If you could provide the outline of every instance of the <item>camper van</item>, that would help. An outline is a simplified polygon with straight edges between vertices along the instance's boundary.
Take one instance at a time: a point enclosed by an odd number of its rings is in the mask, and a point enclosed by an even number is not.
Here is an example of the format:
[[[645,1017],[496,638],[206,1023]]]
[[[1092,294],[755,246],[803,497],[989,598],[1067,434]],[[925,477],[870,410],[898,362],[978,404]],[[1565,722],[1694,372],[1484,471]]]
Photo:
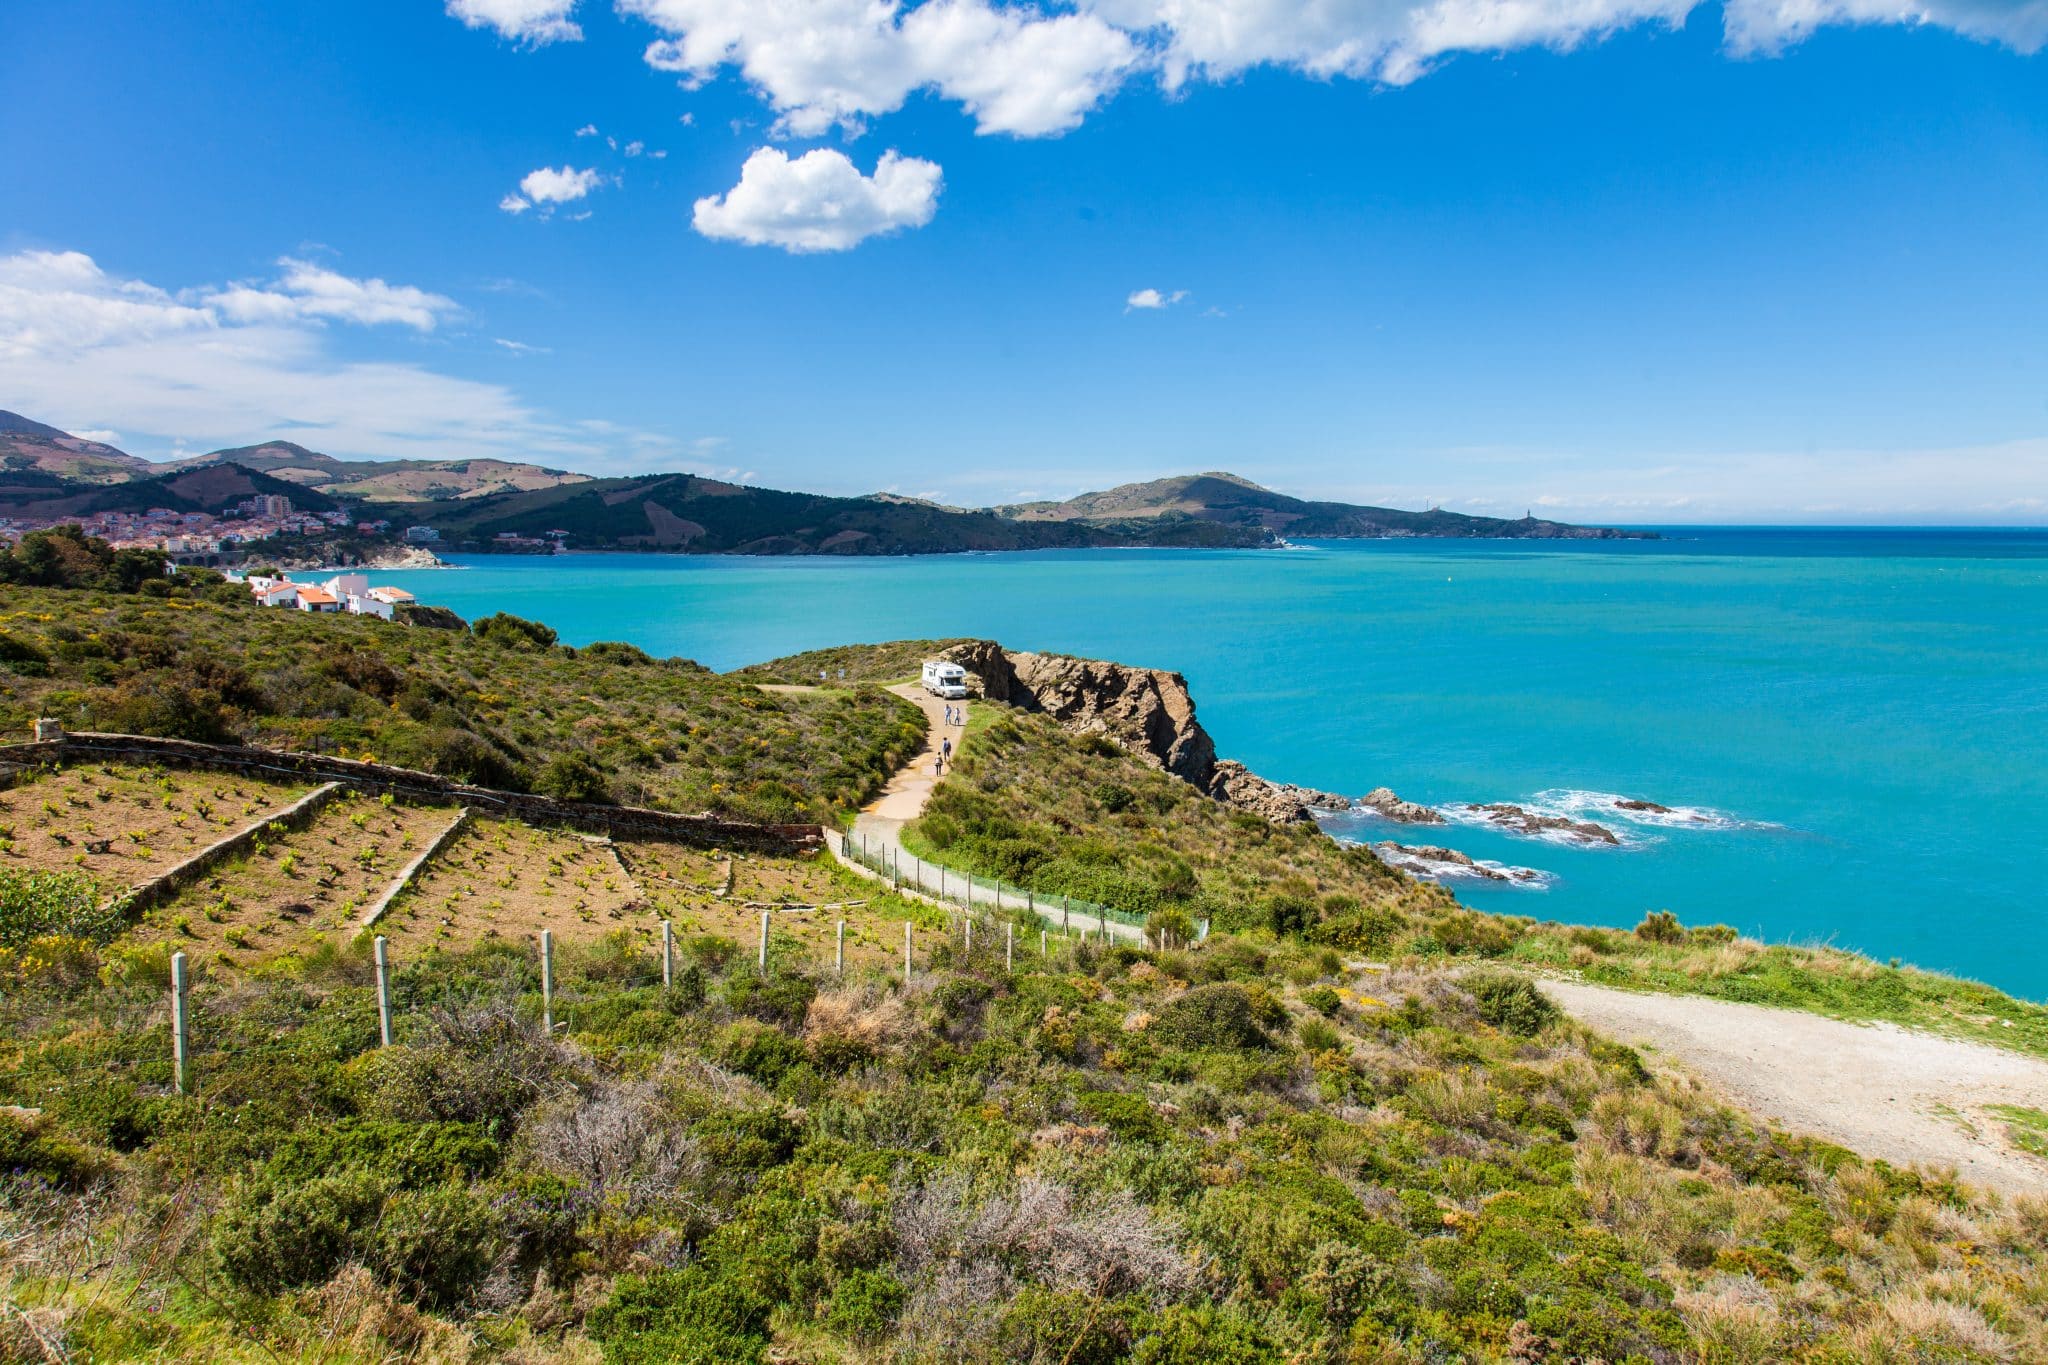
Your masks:
[[[968,695],[965,670],[958,664],[935,660],[926,660],[922,668],[922,686],[929,694],[951,700],[963,699]]]

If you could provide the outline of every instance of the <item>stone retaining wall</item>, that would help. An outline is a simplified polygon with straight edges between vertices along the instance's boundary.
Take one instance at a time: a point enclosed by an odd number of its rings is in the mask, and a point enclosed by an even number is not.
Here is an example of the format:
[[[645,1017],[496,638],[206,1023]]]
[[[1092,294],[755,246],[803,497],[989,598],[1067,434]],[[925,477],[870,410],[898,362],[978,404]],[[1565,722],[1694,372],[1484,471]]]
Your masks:
[[[68,732],[57,738],[0,747],[0,766],[60,765],[85,761],[122,761],[227,770],[340,783],[356,790],[427,804],[454,804],[534,825],[574,827],[618,837],[646,837],[716,848],[728,847],[775,853],[808,853],[823,846],[819,825],[768,825],[634,807],[565,800],[538,795],[472,786],[440,775],[396,766],[307,753],[98,732]]]

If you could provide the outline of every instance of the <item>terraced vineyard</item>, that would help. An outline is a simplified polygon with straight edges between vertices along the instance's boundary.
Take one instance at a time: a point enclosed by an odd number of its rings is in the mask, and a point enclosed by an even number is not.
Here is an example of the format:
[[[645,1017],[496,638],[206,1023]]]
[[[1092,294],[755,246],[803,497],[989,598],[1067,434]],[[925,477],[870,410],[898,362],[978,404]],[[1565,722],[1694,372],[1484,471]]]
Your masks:
[[[473,819],[425,868],[377,927],[398,947],[467,946],[486,939],[535,936],[545,928],[560,940],[592,938],[627,927],[646,929],[649,922],[636,885],[606,841],[502,820]]]
[[[128,887],[158,875],[202,849],[285,808],[310,789],[304,784],[266,782],[238,775],[108,766],[30,772],[0,794],[0,865],[23,872],[82,870],[113,890]]]
[[[367,907],[390,887],[400,872],[458,813],[455,808],[389,803],[342,790],[298,829],[267,828],[245,855],[218,866],[174,898],[144,914],[133,936],[143,942],[166,940],[224,967],[241,966],[303,942],[312,933],[346,938],[357,932]]]

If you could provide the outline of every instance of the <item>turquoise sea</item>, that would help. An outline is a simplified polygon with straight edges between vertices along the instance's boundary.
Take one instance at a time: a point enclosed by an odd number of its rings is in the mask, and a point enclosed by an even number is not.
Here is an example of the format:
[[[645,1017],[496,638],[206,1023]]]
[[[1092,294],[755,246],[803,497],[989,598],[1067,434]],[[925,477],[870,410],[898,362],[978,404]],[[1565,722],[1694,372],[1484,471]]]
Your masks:
[[[550,622],[570,644],[617,638],[724,669],[814,646],[962,634],[1182,671],[1220,750],[1267,776],[1355,794],[1383,784],[1426,804],[1508,801],[1598,819],[1624,835],[1621,848],[1581,849],[1459,824],[1429,830],[1346,816],[1328,826],[1336,836],[1439,844],[1546,876],[1531,887],[1451,882],[1469,904],[1564,920],[1631,926],[1647,909],[1670,908],[1687,922],[1726,922],[1767,940],[1824,941],[1976,977],[2034,998],[2048,997],[2048,837],[2048,531],[1679,530],[1656,542],[1330,542],[1265,552],[1107,551],[880,559],[765,559],[590,555],[464,559],[456,569],[375,575],[471,618],[500,609]],[[1677,816],[1620,818],[1617,796],[1682,808]]]

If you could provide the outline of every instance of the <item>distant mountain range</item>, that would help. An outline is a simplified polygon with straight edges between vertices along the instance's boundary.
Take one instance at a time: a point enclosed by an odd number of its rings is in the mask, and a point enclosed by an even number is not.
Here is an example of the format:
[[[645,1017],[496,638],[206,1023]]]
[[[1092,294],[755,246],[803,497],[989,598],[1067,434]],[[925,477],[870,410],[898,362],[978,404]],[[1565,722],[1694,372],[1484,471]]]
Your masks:
[[[324,511],[343,501],[375,503],[375,514],[397,526],[433,526],[448,547],[500,548],[507,539],[563,539],[570,547],[702,553],[871,555],[1117,546],[1260,547],[1284,538],[1406,537],[1617,538],[1642,534],[1540,520],[1473,517],[1436,509],[1418,512],[1292,498],[1231,474],[1209,473],[1136,483],[1064,500],[969,510],[891,494],[849,498],[760,488],[678,473],[607,479],[501,460],[347,461],[280,440],[163,464],[152,463],[12,413],[0,412],[0,516],[50,518],[157,507],[217,511],[255,493],[284,493],[302,510]]]
[[[1526,516],[1515,520],[1465,515],[1434,508],[1418,512],[1336,502],[1308,501],[1280,494],[1234,474],[1211,472],[1122,485],[1106,491],[1082,494],[1064,501],[1014,504],[993,509],[998,515],[1021,522],[1080,524],[1129,528],[1150,520],[1189,519],[1284,537],[1307,538],[1378,538],[1401,537],[1572,539],[1647,538],[1646,533],[1578,526]]]
[[[86,440],[12,412],[0,411],[0,472],[33,470],[80,483],[113,484],[152,479],[195,468],[232,464],[340,499],[371,502],[404,502],[471,497],[495,492],[538,489],[588,481],[588,476],[532,464],[489,459],[433,460],[343,460],[284,440],[221,450],[172,462],[154,463],[100,442]]]

